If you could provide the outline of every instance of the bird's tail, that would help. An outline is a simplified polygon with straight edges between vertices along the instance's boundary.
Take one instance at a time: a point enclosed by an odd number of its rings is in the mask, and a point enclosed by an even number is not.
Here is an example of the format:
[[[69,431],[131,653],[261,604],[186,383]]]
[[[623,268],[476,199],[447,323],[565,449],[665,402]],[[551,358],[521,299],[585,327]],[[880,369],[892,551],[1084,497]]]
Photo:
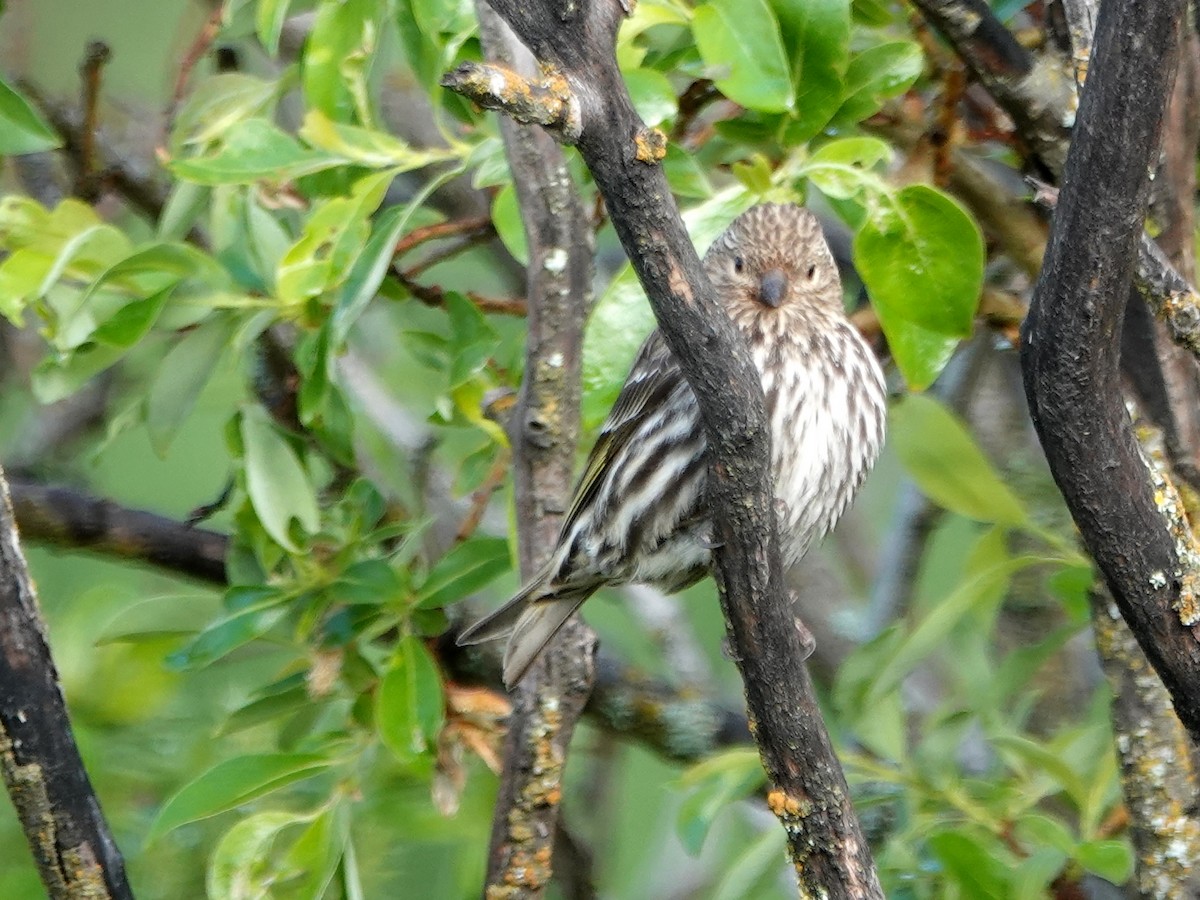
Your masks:
[[[546,645],[567,620],[592,593],[594,589],[561,591],[549,590],[544,578],[535,579],[508,602],[461,633],[456,641],[460,645],[468,645],[508,636],[503,662],[503,679],[506,687],[511,688],[522,679]]]

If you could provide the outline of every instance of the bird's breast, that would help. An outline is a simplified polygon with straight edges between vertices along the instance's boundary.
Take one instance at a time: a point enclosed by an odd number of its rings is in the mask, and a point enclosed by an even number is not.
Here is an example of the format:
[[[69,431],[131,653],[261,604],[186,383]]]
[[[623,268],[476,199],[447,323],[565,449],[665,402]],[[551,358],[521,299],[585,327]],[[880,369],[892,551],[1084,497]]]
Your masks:
[[[850,325],[840,325],[834,329],[757,347],[753,354],[762,377],[772,441],[772,458],[781,540],[786,566],[795,563],[813,542],[829,531],[845,509],[878,455],[882,443],[885,414],[885,391],[881,372],[872,352]]]

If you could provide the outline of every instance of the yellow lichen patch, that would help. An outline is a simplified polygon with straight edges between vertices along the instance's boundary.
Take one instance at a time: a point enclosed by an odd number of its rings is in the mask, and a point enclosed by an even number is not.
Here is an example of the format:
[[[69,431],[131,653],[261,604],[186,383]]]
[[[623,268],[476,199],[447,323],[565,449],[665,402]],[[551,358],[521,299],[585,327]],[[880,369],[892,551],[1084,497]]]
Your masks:
[[[638,161],[648,164],[656,164],[666,156],[667,138],[664,132],[656,128],[647,128],[640,131],[635,137],[635,156]]]
[[[1177,608],[1181,622],[1185,625],[1191,627],[1200,623],[1200,574],[1190,570],[1183,573],[1180,594]]]
[[[772,812],[781,819],[795,819],[802,815],[802,805],[800,800],[779,789],[774,789],[767,794],[767,803]]]

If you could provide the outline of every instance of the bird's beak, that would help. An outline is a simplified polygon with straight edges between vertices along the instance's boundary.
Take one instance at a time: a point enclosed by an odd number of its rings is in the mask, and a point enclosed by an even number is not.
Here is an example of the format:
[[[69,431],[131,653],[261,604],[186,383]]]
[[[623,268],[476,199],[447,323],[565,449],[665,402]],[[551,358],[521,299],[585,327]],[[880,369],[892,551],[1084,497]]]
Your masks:
[[[781,269],[772,269],[764,275],[761,281],[759,294],[761,302],[772,308],[778,308],[787,292],[788,283],[786,276]]]

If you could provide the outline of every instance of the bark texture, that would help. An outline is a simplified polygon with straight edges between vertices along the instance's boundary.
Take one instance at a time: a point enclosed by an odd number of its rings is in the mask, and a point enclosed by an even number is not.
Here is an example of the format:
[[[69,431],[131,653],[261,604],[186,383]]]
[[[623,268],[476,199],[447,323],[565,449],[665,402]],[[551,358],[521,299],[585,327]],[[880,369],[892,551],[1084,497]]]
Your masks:
[[[64,699],[38,607],[36,592],[21,548],[6,479],[0,469],[0,771],[29,844],[48,896],[54,900],[132,898],[120,853],[112,837],[74,741]]]

